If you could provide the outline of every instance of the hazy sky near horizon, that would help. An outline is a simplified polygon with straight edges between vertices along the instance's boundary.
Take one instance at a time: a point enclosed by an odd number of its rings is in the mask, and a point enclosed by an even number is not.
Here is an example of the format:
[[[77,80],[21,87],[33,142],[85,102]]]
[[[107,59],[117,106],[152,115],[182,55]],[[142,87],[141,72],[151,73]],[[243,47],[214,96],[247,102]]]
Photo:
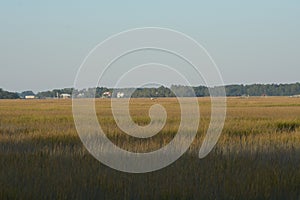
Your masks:
[[[205,1],[140,1],[136,0],[128,1],[57,1],[10,0],[0,2],[0,88],[12,91],[21,91],[28,90],[39,91],[57,88],[72,87],[78,69],[85,57],[93,47],[110,36],[124,30],[140,27],[164,27],[180,31],[192,37],[205,47],[219,67],[225,84],[274,83],[300,82],[300,1],[295,0],[285,1],[268,0],[264,1]]]

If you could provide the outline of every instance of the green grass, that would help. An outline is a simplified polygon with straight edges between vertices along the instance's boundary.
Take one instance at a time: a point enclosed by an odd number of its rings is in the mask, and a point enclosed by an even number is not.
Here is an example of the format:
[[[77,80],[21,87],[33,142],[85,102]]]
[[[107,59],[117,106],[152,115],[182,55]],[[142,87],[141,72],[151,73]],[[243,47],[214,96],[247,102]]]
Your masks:
[[[181,158],[171,165],[159,171],[143,174],[131,174],[119,172],[102,164],[91,156],[83,146],[76,132],[73,120],[70,100],[0,100],[0,199],[299,199],[300,195],[300,107],[297,98],[274,97],[272,98],[251,98],[247,99],[229,98],[227,117],[222,135],[213,151],[205,158],[200,160],[197,155],[210,120],[210,102],[208,98],[199,98],[201,114],[200,124],[197,136],[190,148]],[[168,115],[167,124],[159,134],[149,139],[135,139],[126,135],[117,127],[110,110],[110,102],[106,99],[98,99],[97,104],[97,110],[99,121],[111,140],[119,146],[125,149],[141,152],[146,152],[158,149],[166,144],[173,138],[177,131],[180,118],[180,110],[176,99],[158,99],[154,102],[147,99],[132,99],[130,112],[135,122],[141,125],[146,125],[149,121],[148,112],[151,105],[159,103],[166,107]]]

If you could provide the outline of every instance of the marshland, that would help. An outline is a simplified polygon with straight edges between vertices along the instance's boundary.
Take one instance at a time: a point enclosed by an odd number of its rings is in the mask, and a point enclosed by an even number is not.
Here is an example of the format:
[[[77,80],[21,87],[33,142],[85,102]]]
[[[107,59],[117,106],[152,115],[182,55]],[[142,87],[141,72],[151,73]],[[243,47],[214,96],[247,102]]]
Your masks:
[[[103,199],[238,199],[299,199],[300,192],[300,98],[278,97],[255,97],[245,98],[233,97],[227,99],[227,115],[222,134],[217,144],[207,157],[199,160],[198,153],[210,121],[210,98],[198,98],[201,116],[197,135],[193,143],[185,154],[174,163],[158,171],[141,174],[133,174],[116,171],[102,164],[91,155],[85,148],[77,134],[72,113],[72,103],[71,99],[33,100],[0,100],[0,199],[6,199]],[[146,125],[151,121],[148,115],[150,106],[158,103],[165,107],[168,117],[165,126],[157,135],[147,139],[136,139],[123,133],[116,124],[111,111],[110,99],[96,99],[96,105],[97,115],[101,126],[109,139],[122,148],[132,151],[141,152],[149,152],[168,144],[177,133],[180,120],[180,108],[176,98],[158,98],[153,101],[147,98],[132,98],[130,102],[130,113],[134,121],[141,126]]]

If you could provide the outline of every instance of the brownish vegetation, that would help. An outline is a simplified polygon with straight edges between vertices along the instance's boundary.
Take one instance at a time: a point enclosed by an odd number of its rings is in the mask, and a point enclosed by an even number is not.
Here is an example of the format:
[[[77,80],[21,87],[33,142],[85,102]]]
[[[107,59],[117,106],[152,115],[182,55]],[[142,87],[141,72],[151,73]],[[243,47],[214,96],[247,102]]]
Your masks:
[[[0,100],[0,199],[8,199],[95,199],[238,199],[298,199],[300,194],[300,102],[298,98],[278,97],[252,98],[247,99],[233,98],[228,99],[227,117],[223,131],[218,143],[211,153],[205,158],[200,160],[197,155],[210,120],[210,103],[209,98],[199,98],[201,117],[200,124],[197,136],[190,148],[180,159],[171,165],[159,171],[143,174],[129,174],[116,171],[102,164],[91,156],[84,147],[79,138],[74,125],[71,100]],[[157,149],[167,144],[176,134],[180,120],[180,111],[177,100],[173,98],[160,98],[153,101],[146,99],[132,99],[130,112],[135,122],[140,125],[147,125],[150,121],[148,112],[151,105],[158,102],[166,108],[168,115],[167,124],[161,132],[152,138],[146,139],[135,139],[124,134],[117,126],[111,113],[109,99],[100,99],[96,101],[98,118],[101,125],[109,138],[119,146],[130,151],[145,152]]]

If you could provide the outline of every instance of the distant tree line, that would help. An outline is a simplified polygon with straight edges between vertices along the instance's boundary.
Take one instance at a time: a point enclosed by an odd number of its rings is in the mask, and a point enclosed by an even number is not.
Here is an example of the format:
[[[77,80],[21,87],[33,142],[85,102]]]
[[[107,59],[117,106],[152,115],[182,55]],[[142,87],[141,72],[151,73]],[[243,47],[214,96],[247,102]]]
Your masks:
[[[242,85],[230,85],[226,86],[226,90],[227,96],[239,96],[243,95],[258,96],[264,95],[271,96],[287,96],[296,95],[300,94],[300,83],[296,83],[292,84],[262,84]]]
[[[39,92],[35,94],[31,91],[25,91],[21,93],[17,93],[5,91],[2,89],[0,89],[0,99],[11,99],[24,98],[28,95],[34,95],[38,98],[57,98],[61,94],[72,94],[76,97],[90,98],[94,96],[97,98],[101,98],[104,92],[111,92],[112,97],[117,97],[117,93],[123,93],[125,97],[139,98],[162,97],[173,97],[177,96],[182,97],[189,97],[193,96],[202,97],[209,96],[209,89],[204,86],[191,87],[178,85],[172,85],[170,88],[162,86],[157,88],[123,88],[115,89],[103,87],[91,88],[79,90],[75,90],[72,88],[56,89],[47,91]],[[245,95],[254,96],[285,96],[300,95],[300,83],[295,83],[293,84],[267,84],[237,85],[229,85],[225,86],[226,96],[241,96]]]
[[[0,99],[18,99],[19,97],[18,93],[11,92],[5,91],[4,90],[0,88]]]
[[[56,98],[60,96],[58,95],[65,94],[72,94],[73,90],[73,88],[65,88],[63,89],[55,89],[51,91],[50,90],[48,91],[38,92],[36,95],[36,97],[41,99],[50,98]]]
[[[31,96],[35,95],[33,91],[24,91],[20,93],[18,93],[18,94],[20,98],[25,98],[27,96]]]

